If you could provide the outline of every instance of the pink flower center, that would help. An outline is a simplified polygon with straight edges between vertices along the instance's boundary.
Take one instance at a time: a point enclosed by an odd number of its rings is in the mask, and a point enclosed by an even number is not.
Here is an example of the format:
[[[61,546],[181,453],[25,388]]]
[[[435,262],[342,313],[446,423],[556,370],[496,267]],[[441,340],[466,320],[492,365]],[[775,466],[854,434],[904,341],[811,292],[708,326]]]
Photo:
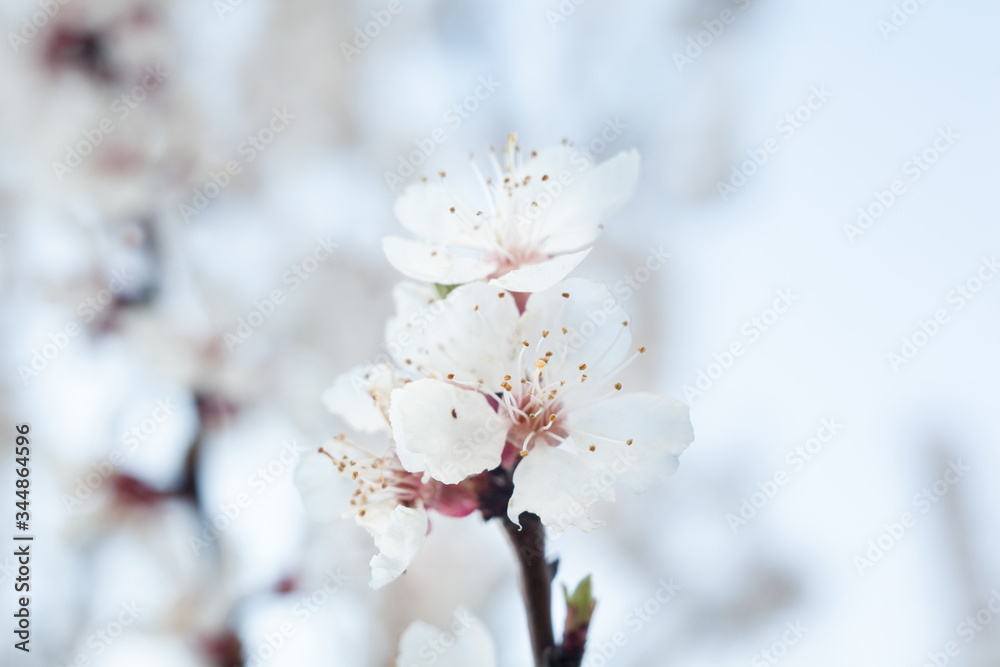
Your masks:
[[[520,385],[520,391],[510,392],[512,400],[506,401],[510,408],[508,411],[512,424],[508,432],[508,440],[516,447],[524,452],[529,451],[536,444],[557,445],[569,435],[561,423],[560,414],[561,405],[552,391],[539,395],[531,382]]]
[[[526,245],[518,247],[506,247],[487,253],[485,259],[497,262],[497,269],[486,280],[497,278],[524,266],[538,263],[551,258],[534,246]]]

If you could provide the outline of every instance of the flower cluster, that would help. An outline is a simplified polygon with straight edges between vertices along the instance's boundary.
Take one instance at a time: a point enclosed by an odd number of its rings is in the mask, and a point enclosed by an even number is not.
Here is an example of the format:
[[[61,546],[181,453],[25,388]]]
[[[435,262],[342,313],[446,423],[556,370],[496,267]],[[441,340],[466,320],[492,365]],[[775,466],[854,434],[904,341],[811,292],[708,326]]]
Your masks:
[[[585,258],[606,217],[628,199],[638,179],[638,153],[626,151],[599,165],[566,144],[523,159],[512,136],[500,161],[490,153],[494,175],[487,179],[476,169],[485,197],[479,207],[452,191],[444,177],[408,187],[394,208],[399,221],[420,240],[387,237],[383,246],[391,263],[416,282],[402,282],[394,291],[396,310],[386,329],[392,363],[354,369],[338,378],[324,396],[325,405],[355,429],[388,435],[388,451],[376,456],[339,436],[321,451],[354,486],[344,510],[372,534],[380,552],[372,561],[374,588],[385,584],[406,569],[426,536],[430,509],[452,516],[464,516],[481,507],[481,494],[498,475],[508,481],[507,518],[518,525],[523,512],[533,513],[548,529],[563,530],[572,524],[587,532],[601,524],[590,516],[590,506],[598,500],[614,500],[616,486],[640,494],[675,471],[681,453],[694,438],[687,407],[671,398],[626,390],[620,378],[622,370],[646,351],[632,342],[631,319],[604,284],[566,276]]]

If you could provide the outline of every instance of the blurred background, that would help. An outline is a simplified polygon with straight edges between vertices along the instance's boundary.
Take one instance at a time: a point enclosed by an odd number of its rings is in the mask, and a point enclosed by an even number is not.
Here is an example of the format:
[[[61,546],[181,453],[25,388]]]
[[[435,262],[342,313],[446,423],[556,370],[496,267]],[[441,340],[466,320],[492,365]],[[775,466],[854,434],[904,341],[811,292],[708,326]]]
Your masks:
[[[498,526],[435,516],[427,544],[406,575],[378,593],[367,588],[372,539],[350,521],[312,522],[292,480],[299,456],[347,427],[325,411],[319,398],[336,374],[377,358],[396,274],[381,254],[380,237],[400,231],[391,206],[405,184],[422,175],[468,173],[467,160],[515,131],[525,151],[569,140],[601,161],[634,146],[644,162],[638,190],[575,274],[632,286],[624,304],[651,356],[631,382],[689,402],[697,437],[669,485],[598,509],[608,526],[588,535],[568,531],[550,544],[566,584],[592,573],[598,603],[586,666],[1000,665],[1000,585],[999,229],[997,215],[1000,91],[999,5],[995,2],[720,0],[616,3],[578,0],[494,3],[307,0],[4,0],[0,6],[0,392],[0,489],[13,488],[14,424],[30,423],[32,443],[32,653],[20,653],[4,625],[3,665],[390,666],[401,631],[416,618],[447,628],[460,604],[480,615],[498,643],[500,666],[527,665],[530,651],[513,565]],[[11,619],[15,561],[6,545],[0,552],[0,610]],[[651,272],[646,260],[665,254],[670,260]]]

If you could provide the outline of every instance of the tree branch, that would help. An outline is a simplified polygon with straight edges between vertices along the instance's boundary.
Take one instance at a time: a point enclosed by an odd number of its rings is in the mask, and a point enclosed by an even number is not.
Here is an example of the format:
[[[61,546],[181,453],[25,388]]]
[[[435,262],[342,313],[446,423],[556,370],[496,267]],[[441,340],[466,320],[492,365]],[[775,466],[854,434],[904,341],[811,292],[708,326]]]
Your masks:
[[[558,566],[558,560],[551,562],[546,561],[544,528],[538,516],[525,512],[519,516],[520,528],[508,519],[506,512],[513,489],[511,473],[501,467],[475,477],[474,484],[479,496],[479,508],[485,520],[495,519],[501,522],[514,549],[519,568],[522,591],[533,651],[535,667],[581,667],[593,604],[590,604],[585,619],[579,613],[568,615],[562,645],[556,645],[552,626],[551,588]]]
[[[554,574],[553,569],[545,559],[545,539],[544,528],[537,516],[524,512],[520,517],[521,529],[507,519],[503,519],[505,529],[514,549],[520,569],[522,590],[524,600],[536,667],[551,667],[556,650],[552,624],[551,603],[551,585]]]

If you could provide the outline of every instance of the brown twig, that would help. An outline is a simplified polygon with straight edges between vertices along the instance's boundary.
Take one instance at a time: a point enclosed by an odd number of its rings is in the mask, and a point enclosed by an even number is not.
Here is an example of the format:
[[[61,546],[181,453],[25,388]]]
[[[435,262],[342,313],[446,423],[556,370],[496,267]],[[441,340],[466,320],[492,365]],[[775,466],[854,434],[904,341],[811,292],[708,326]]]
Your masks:
[[[521,529],[504,517],[504,527],[513,546],[520,570],[522,590],[524,600],[536,667],[552,667],[556,649],[552,624],[551,603],[551,587],[554,571],[545,559],[544,550],[545,537],[544,528],[537,516],[524,512],[520,517]]]
[[[500,467],[479,476],[473,481],[479,495],[479,508],[485,520],[494,519],[502,523],[515,552],[518,564],[523,596],[533,651],[535,667],[580,667],[583,658],[588,624],[568,618],[562,645],[556,645],[553,631],[551,598],[552,585],[558,566],[558,560],[551,562],[546,560],[544,527],[536,514],[522,513],[519,518],[520,528],[507,517],[507,509],[513,488],[511,473]]]

